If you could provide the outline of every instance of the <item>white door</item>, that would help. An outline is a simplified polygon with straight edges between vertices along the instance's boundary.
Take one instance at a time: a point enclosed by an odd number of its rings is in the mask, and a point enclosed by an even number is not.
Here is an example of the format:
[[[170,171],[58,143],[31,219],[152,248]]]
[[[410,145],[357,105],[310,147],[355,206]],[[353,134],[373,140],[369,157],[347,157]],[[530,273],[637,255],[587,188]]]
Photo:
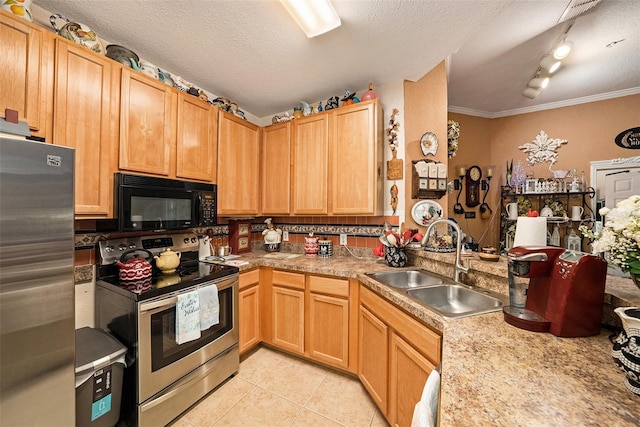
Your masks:
[[[605,185],[605,206],[609,208],[614,208],[618,202],[623,200],[633,195],[640,195],[640,168],[633,167],[620,171],[607,174]]]

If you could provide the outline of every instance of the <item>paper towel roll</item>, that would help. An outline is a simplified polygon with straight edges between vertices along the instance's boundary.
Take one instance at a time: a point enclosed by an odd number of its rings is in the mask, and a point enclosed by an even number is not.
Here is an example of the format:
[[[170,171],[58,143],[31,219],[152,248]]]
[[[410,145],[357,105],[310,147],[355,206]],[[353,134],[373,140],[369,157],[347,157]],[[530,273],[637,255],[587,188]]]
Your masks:
[[[515,237],[513,246],[546,246],[547,244],[546,240],[547,232],[547,221],[546,217],[518,217],[517,221]]]

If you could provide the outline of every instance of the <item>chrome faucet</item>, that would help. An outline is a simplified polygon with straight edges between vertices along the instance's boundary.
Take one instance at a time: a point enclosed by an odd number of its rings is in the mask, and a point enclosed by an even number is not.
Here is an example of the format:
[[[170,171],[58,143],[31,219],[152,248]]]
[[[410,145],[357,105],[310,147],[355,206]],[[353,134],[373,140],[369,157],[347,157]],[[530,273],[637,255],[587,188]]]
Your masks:
[[[428,239],[429,234],[432,228],[438,224],[447,224],[453,227],[457,233],[456,244],[456,258],[454,266],[454,273],[453,278],[455,282],[460,282],[460,278],[462,273],[466,273],[469,271],[469,267],[463,266],[461,260],[462,236],[462,232],[458,224],[452,220],[446,219],[441,218],[433,222],[428,226],[421,243],[422,246],[426,246]]]

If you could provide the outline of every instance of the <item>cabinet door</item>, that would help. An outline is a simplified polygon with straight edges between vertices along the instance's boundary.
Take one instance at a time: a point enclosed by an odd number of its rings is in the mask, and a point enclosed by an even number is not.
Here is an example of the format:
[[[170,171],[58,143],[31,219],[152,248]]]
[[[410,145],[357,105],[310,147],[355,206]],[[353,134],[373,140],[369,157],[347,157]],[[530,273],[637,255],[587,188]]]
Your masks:
[[[179,93],[178,98],[177,124],[176,177],[211,182],[216,181],[217,131],[217,109],[190,95]]]
[[[239,351],[242,353],[260,343],[260,332],[259,286],[255,285],[239,292]]]
[[[388,345],[388,339],[389,333],[388,326],[374,314],[365,307],[360,304],[359,313],[359,357],[358,376],[372,398],[383,414],[387,415]]]
[[[272,290],[273,298],[273,325],[272,329],[273,337],[273,344],[286,350],[300,354],[304,354],[304,291],[273,286]]]
[[[405,341],[398,335],[392,332],[390,342],[389,402],[389,414],[388,418],[392,425],[403,426],[410,426],[414,410],[415,404],[420,400],[425,383],[429,375],[435,366],[411,345]]]
[[[316,360],[345,369],[348,369],[349,337],[349,306],[348,299],[325,295],[309,293],[309,330],[308,349],[310,357]]]
[[[293,127],[293,155],[292,178],[292,213],[299,215],[328,214],[328,171],[327,167],[328,157],[328,114],[319,114],[294,120]]]
[[[55,63],[56,67],[53,136],[53,144],[75,148],[75,212],[78,217],[113,217],[113,178],[114,166],[111,153],[115,143],[113,139],[110,124],[114,91],[117,84],[112,78],[112,61],[106,57],[89,52],[85,47],[56,39],[56,50]]]
[[[0,114],[2,118],[6,108],[18,111],[19,120],[28,122],[33,135],[45,137],[46,107],[50,60],[47,47],[52,39],[45,31],[27,23],[23,20],[11,17],[7,14],[0,14]]]
[[[175,147],[175,99],[172,100],[172,91],[168,86],[137,72],[124,68],[122,72],[121,93],[119,169],[165,176],[170,175],[172,155]]]
[[[291,190],[291,121],[262,128],[262,152],[261,156],[262,162],[261,179],[261,211],[263,215],[289,215],[291,207],[290,198]]]
[[[346,108],[331,110],[330,129],[330,163],[331,212],[337,215],[372,214],[380,214],[382,210],[382,139],[378,139],[378,129],[381,125],[379,115],[379,109],[376,101],[359,103]]]
[[[259,210],[259,128],[247,121],[227,113],[219,111],[218,149],[218,213],[222,215],[257,215]]]

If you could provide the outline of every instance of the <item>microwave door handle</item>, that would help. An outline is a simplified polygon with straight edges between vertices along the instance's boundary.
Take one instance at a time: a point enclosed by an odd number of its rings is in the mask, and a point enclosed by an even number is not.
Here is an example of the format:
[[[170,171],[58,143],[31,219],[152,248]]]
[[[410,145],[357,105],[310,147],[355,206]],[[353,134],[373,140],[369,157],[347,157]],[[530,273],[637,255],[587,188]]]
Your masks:
[[[197,199],[196,197],[197,206],[197,210],[198,214],[197,218],[198,226],[202,226],[204,221],[203,222],[204,216],[204,210],[203,206],[202,195],[201,193],[197,193]]]

